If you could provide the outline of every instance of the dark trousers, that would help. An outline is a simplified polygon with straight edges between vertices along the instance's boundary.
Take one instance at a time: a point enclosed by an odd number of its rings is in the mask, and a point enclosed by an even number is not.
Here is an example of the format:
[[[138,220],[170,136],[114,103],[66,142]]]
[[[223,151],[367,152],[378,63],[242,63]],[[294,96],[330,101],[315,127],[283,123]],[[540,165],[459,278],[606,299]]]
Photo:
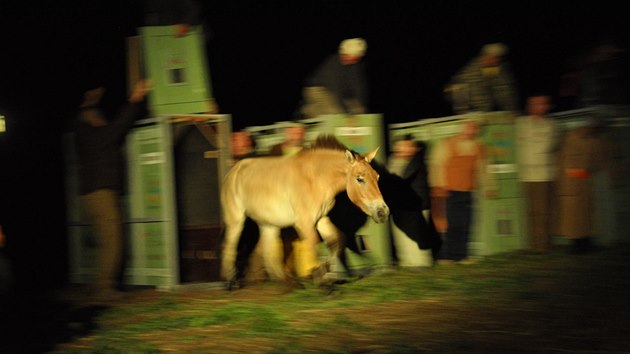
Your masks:
[[[442,255],[440,258],[458,261],[468,257],[468,244],[470,232],[472,209],[472,192],[450,191],[446,201],[446,214],[448,226],[444,241]]]
[[[120,284],[123,261],[124,248],[123,239],[123,228],[121,211],[118,192],[110,189],[100,189],[81,196],[82,204],[91,223],[98,241],[98,249],[96,277],[93,281],[93,285],[98,292],[112,290],[117,290]]]
[[[526,196],[529,233],[529,245],[531,249],[541,251],[546,251],[551,249],[552,242],[551,231],[551,222],[550,213],[552,201],[552,182],[524,182]]]

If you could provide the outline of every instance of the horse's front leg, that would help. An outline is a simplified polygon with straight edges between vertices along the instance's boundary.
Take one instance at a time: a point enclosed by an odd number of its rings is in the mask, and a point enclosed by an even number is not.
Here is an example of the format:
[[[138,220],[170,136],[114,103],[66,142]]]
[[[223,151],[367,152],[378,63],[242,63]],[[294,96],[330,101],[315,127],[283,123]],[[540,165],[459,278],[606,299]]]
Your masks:
[[[303,244],[301,255],[302,259],[302,263],[307,265],[310,269],[306,272],[311,275],[316,282],[320,282],[327,271],[325,266],[321,264],[318,252],[318,245],[320,241],[319,235],[315,227],[312,223],[304,223],[298,224],[296,223],[295,227],[298,232],[300,239]]]

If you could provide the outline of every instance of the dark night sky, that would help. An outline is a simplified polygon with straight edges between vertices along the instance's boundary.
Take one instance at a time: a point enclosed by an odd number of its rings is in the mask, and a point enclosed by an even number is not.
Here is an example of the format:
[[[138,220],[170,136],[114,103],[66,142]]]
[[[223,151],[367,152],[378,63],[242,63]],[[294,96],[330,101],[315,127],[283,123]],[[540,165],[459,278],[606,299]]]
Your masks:
[[[604,35],[617,36],[628,49],[628,15],[619,2],[602,1],[576,2],[533,1],[493,3],[476,1],[328,0],[270,1],[256,0],[205,1],[202,15],[208,35],[207,50],[215,95],[223,113],[232,114],[235,129],[291,119],[298,102],[302,80],[325,56],[334,53],[341,39],[360,36],[368,41],[367,67],[371,89],[371,111],[384,113],[386,123],[402,122],[451,114],[441,94],[441,88],[451,74],[475,54],[484,43],[501,40],[511,48],[509,57],[522,94],[541,89],[556,93],[559,75],[573,58]],[[9,236],[9,248],[25,277],[39,273],[38,269],[46,269],[52,276],[39,275],[45,284],[63,279],[65,268],[64,190],[61,133],[67,129],[79,97],[79,89],[91,69],[99,65],[123,94],[125,79],[125,37],[135,35],[142,19],[137,1],[86,1],[60,5],[58,1],[25,2],[0,0],[0,114],[7,116],[8,132],[0,135],[0,221]]]

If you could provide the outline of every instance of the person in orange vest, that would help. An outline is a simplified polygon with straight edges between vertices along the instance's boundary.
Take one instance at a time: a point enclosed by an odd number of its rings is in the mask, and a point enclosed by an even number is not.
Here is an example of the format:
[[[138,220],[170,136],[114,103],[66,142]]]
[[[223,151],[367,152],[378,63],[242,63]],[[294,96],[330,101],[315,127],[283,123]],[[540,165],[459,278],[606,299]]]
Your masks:
[[[432,182],[433,187],[440,188],[446,191],[446,209],[447,229],[444,236],[444,241],[439,257],[438,264],[456,263],[461,264],[470,264],[475,262],[469,256],[468,244],[469,242],[473,203],[473,194],[480,185],[483,197],[494,197],[497,192],[496,183],[490,174],[484,169],[485,163],[486,149],[484,144],[477,139],[479,131],[479,123],[471,120],[462,124],[460,133],[441,142],[436,148],[432,157],[432,167],[440,170]]]

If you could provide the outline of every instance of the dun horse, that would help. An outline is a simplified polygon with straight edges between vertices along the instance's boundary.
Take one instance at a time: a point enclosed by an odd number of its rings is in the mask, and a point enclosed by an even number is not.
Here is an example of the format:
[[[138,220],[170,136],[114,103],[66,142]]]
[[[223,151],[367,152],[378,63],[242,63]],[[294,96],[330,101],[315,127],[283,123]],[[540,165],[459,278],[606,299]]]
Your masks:
[[[350,200],[377,223],[383,223],[388,219],[389,209],[384,201],[378,186],[378,173],[369,165],[379,149],[377,148],[363,157],[353,152],[327,148],[303,149],[293,156],[251,158],[242,160],[233,166],[226,177],[221,192],[221,202],[224,214],[225,230],[225,237],[223,242],[221,274],[227,281],[230,289],[235,276],[235,262],[238,243],[246,218],[250,217],[258,224],[265,257],[265,268],[279,279],[290,280],[293,276],[283,267],[280,237],[280,228],[292,226],[296,229],[300,238],[307,243],[303,257],[308,257],[311,264],[320,264],[316,249],[319,242],[318,223],[333,208],[336,195],[345,190]],[[340,250],[338,240],[325,239],[331,250],[330,257],[337,257]],[[323,273],[314,271],[312,275],[317,276]],[[322,236],[326,234],[335,235],[323,231]]]

